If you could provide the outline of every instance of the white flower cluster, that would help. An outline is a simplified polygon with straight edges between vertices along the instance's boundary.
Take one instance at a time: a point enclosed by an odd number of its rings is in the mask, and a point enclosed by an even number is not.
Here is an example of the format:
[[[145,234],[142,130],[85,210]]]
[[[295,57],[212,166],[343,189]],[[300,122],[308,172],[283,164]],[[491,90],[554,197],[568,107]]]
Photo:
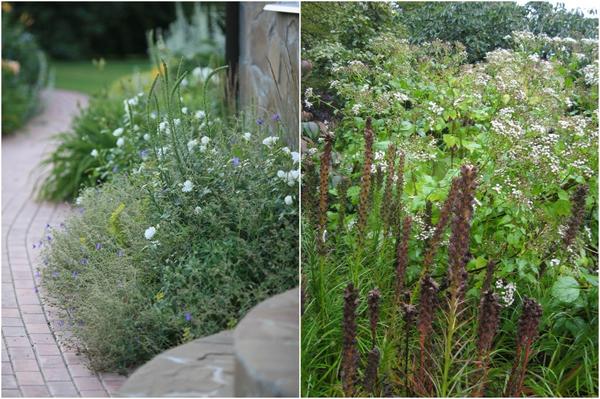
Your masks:
[[[261,141],[263,142],[261,143],[270,148],[279,140],[279,137],[275,136],[270,136]]]
[[[591,63],[586,66],[579,71],[583,74],[585,83],[590,86],[594,86],[598,84],[598,64],[596,63]]]
[[[360,111],[362,107],[361,104],[357,103],[352,106],[351,111],[354,115],[359,115]]]
[[[428,108],[431,112],[440,116],[441,116],[444,110],[445,109],[434,102],[430,101],[426,104],[428,104]]]
[[[515,284],[511,282],[504,284],[504,281],[501,279],[496,281],[495,287],[499,291],[500,297],[505,307],[512,305],[514,301],[514,295],[516,292],[516,288]]]
[[[277,173],[277,177],[284,181],[285,182],[290,186],[292,186],[297,183],[300,177],[300,171],[296,169],[294,169],[287,172],[280,170]]]

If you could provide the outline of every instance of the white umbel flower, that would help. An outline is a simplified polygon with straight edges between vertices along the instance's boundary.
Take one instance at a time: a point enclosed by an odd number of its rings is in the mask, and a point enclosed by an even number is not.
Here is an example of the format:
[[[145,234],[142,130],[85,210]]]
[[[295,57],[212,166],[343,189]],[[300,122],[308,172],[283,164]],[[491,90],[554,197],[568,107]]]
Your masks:
[[[247,132],[243,134],[244,139],[248,141],[250,140],[252,136],[250,132]]]
[[[291,156],[294,164],[298,163],[300,160],[300,154],[301,153],[293,151],[295,152],[291,152]]]
[[[195,117],[198,119],[201,119],[205,118],[206,114],[205,111],[201,110],[199,110],[195,113]]]
[[[187,180],[183,183],[182,192],[188,193],[186,192],[191,192],[193,189],[193,183],[189,180]]]
[[[292,196],[289,195],[284,198],[284,201],[286,205],[291,205],[293,204],[293,200]]]
[[[91,156],[95,158],[96,157],[98,156],[98,152],[97,149],[93,149],[90,154]]]
[[[195,139],[191,139],[187,144],[188,151],[192,152],[197,145],[198,145],[198,141]]]
[[[269,136],[262,141],[262,145],[263,144],[270,148],[271,147],[279,140],[279,137],[275,136]]]
[[[124,144],[124,138],[120,137],[117,141],[116,143],[117,147],[122,147]]]
[[[122,128],[118,128],[113,131],[113,136],[118,137],[122,135],[124,131],[124,129]]]
[[[151,240],[154,236],[156,233],[156,228],[153,226],[151,226],[145,230],[144,236],[147,240]]]
[[[201,139],[201,144],[206,146],[210,141],[210,138],[206,136],[203,136]]]

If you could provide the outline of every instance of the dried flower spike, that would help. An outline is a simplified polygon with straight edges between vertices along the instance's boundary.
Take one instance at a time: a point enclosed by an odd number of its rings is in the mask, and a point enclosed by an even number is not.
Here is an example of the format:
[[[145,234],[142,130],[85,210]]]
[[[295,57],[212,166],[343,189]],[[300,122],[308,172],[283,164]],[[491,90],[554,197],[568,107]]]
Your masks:
[[[395,296],[396,300],[399,301],[404,289],[406,269],[408,264],[408,246],[412,222],[412,218],[408,216],[404,218],[402,226],[402,237],[398,239],[396,255],[396,273]]]
[[[375,395],[375,388],[377,383],[377,379],[378,369],[380,358],[380,352],[377,347],[373,347],[369,352],[365,371],[364,384],[364,390],[372,395]]]
[[[564,236],[563,241],[567,249],[572,244],[580,228],[583,221],[585,210],[585,201],[588,191],[588,185],[578,185],[571,199],[572,213],[567,225],[567,229]]]
[[[364,241],[364,240],[369,210],[369,195],[371,183],[371,168],[373,160],[373,144],[374,134],[372,128],[372,120],[368,116],[364,133],[365,141],[364,160],[359,201],[359,211],[358,209],[359,216],[358,220],[359,242],[361,245]]]
[[[342,383],[345,396],[350,397],[354,395],[354,390],[358,361],[359,357],[357,348],[356,333],[357,328],[356,321],[356,311],[358,303],[358,294],[352,283],[349,283],[344,294],[343,340],[342,367],[341,373]]]
[[[438,300],[437,296],[439,288],[438,284],[427,274],[422,278],[418,316],[417,329],[419,333],[419,344],[420,348],[419,357],[419,362],[414,364],[417,368],[415,375],[415,391],[425,394],[431,392],[432,381],[427,373],[429,363],[429,352],[427,348],[429,342],[432,329],[432,325],[436,309],[438,304]]]
[[[372,342],[372,347],[375,347],[376,339],[376,333],[377,325],[379,317],[379,303],[381,294],[378,288],[375,288],[368,293],[368,304],[370,323]]]

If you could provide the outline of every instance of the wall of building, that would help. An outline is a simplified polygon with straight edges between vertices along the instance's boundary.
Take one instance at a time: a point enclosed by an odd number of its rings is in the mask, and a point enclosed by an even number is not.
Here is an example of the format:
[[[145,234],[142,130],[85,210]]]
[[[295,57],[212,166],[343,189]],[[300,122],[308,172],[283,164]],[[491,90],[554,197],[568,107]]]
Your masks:
[[[240,105],[253,107],[263,119],[271,122],[271,116],[277,113],[281,116],[281,122],[286,128],[282,138],[293,148],[298,148],[299,101],[299,14],[263,10],[264,6],[270,3],[258,2],[241,2],[240,7],[240,56],[238,70]]]

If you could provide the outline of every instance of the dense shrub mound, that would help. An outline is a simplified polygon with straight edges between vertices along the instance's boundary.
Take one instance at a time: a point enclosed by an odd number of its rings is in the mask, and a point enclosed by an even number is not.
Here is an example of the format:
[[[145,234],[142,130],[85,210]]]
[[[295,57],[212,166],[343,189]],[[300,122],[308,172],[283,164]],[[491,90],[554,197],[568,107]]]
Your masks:
[[[15,19],[9,4],[3,3],[2,32],[2,133],[10,133],[22,126],[35,112],[38,106],[38,100],[39,92],[45,84],[47,71],[45,56],[40,50],[34,37],[26,31],[23,22]]]
[[[78,211],[61,226],[53,226],[43,244],[44,269],[42,275],[49,301],[58,307],[73,330],[73,344],[89,355],[94,369],[121,370],[137,365],[170,346],[231,327],[254,305],[265,298],[297,285],[298,255],[297,188],[299,155],[278,143],[280,124],[275,116],[270,122],[248,118],[221,120],[212,116],[206,108],[200,109],[187,103],[177,88],[183,80],[163,77],[150,95],[143,94],[125,101],[126,114],[121,125],[107,132],[114,150],[95,148],[98,157],[115,156],[133,140],[145,143],[140,153],[141,161],[128,174],[117,174],[99,188],[87,188],[77,200]]]

